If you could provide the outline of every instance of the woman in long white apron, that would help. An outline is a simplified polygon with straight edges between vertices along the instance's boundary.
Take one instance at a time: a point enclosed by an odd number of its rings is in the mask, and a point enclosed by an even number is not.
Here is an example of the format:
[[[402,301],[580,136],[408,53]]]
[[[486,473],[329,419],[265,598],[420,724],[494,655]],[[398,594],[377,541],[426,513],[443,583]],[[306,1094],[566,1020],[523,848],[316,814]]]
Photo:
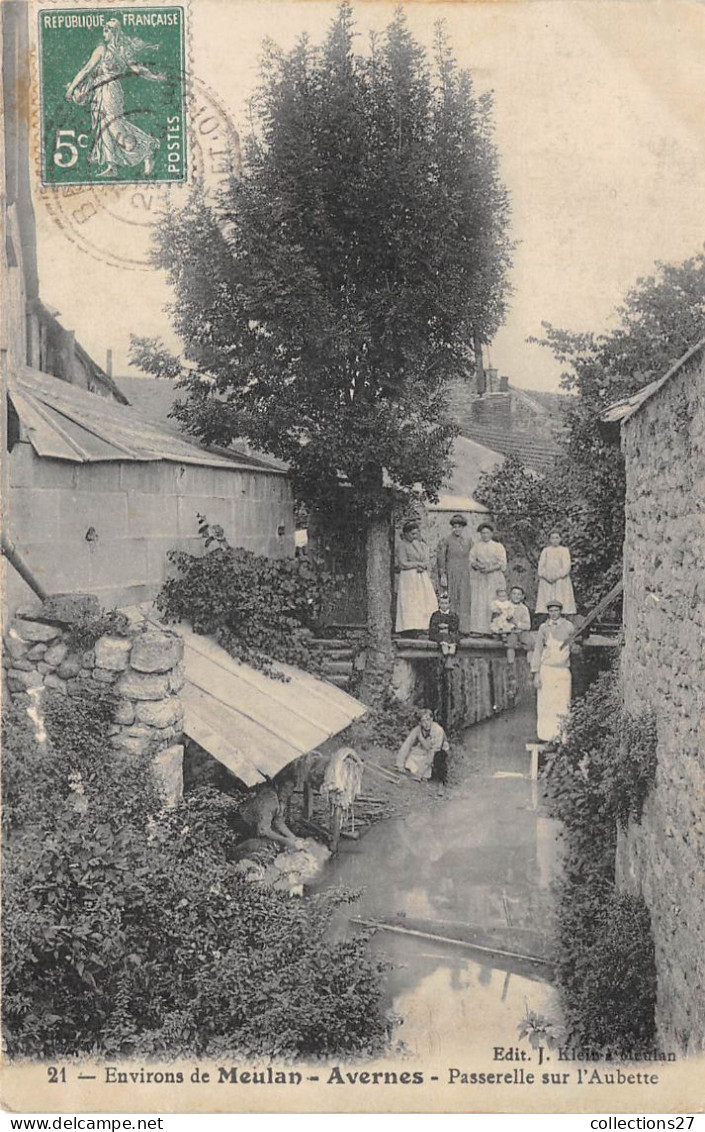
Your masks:
[[[549,535],[549,545],[542,550],[538,564],[538,588],[536,606],[536,613],[546,613],[548,609],[548,601],[553,600],[561,602],[563,614],[572,615],[576,613],[576,607],[571,577],[571,558],[569,549],[561,544],[561,533],[554,529]]]
[[[438,608],[437,597],[429,574],[429,554],[426,542],[421,538],[419,523],[410,519],[404,524],[402,537],[397,548],[396,567],[398,574],[398,584],[395,629],[397,633],[413,631],[428,631],[431,616]]]
[[[537,690],[537,736],[541,742],[551,742],[560,737],[563,718],[569,713],[571,699],[570,640],[573,630],[571,623],[562,617],[562,603],[556,600],[548,599],[548,619],[538,630],[536,644],[531,660],[531,669],[534,674],[534,683]]]

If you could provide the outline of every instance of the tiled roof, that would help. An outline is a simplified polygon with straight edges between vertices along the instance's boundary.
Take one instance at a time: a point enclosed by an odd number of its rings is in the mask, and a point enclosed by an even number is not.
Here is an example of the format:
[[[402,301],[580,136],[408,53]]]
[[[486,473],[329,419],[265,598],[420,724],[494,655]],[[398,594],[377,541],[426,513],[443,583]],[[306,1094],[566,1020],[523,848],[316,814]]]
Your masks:
[[[522,393],[540,405],[551,415],[560,418],[566,411],[574,400],[572,395],[560,392],[549,392],[540,390],[526,389],[520,389],[510,385],[510,391]]]
[[[512,430],[495,423],[464,421],[461,425],[462,435],[478,443],[501,453],[505,456],[515,456],[531,467],[542,470],[551,468],[562,453],[563,449],[555,439],[547,435],[540,435],[534,432]]]

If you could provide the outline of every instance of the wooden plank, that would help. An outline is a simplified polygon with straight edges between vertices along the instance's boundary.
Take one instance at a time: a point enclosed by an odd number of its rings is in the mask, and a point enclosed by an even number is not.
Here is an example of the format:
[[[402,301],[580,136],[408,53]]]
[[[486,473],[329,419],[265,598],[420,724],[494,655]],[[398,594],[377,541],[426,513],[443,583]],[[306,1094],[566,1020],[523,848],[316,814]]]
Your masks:
[[[623,579],[620,579],[597,605],[586,617],[570,638],[571,643],[584,633],[589,627],[613,602],[623,591]]]
[[[196,634],[182,623],[174,627],[184,638],[187,648],[206,659],[222,671],[235,675],[245,684],[266,695],[268,700],[278,704],[320,729],[322,735],[318,742],[337,733],[367,711],[366,707],[340,690],[320,680],[289,665],[276,663],[275,667],[290,678],[289,684],[273,680],[244,663],[239,663],[223,649],[208,637]]]
[[[237,673],[215,664],[211,660],[196,652],[187,644],[184,659],[187,681],[204,692],[213,699],[254,724],[264,733],[284,741],[298,754],[311,750],[328,737],[328,733],[300,715],[296,715],[281,703],[273,703],[271,698],[262,690],[248,683]]]
[[[458,947],[485,955],[507,960],[514,960],[552,970],[552,964],[544,957],[528,955],[473,943],[468,941],[424,931],[406,928],[381,921],[368,920],[353,918],[351,922],[358,925],[391,933],[420,938],[420,939]]]
[[[264,780],[262,775],[241,750],[231,743],[218,731],[192,706],[184,704],[185,709],[184,724],[184,732],[248,786],[253,786]]]
[[[272,776],[303,753],[284,739],[269,733],[235,709],[229,707],[187,682],[180,694],[185,707],[185,725],[188,735],[192,726],[205,722],[215,735],[220,737],[217,748],[205,747],[219,759],[218,751],[229,751],[231,759],[241,759],[243,766],[249,765],[262,774]]]
[[[85,455],[78,452],[74,444],[53,426],[40,411],[33,398],[29,397],[11,387],[10,395],[23,427],[27,430],[29,442],[40,457],[67,460],[74,463],[83,463],[86,459]]]

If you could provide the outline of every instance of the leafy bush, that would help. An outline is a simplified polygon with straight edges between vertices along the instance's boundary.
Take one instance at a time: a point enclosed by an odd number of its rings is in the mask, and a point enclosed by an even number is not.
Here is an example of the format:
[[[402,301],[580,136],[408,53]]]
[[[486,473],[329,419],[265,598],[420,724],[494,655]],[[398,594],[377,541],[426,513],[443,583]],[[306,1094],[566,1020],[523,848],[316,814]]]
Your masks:
[[[557,949],[554,974],[561,993],[567,1033],[567,1044],[578,1049],[596,1051],[616,1057],[642,1054],[652,1046],[655,1033],[654,1011],[656,996],[656,977],[654,947],[648,910],[641,897],[617,892],[613,886],[593,876],[585,882],[566,884],[558,904]]]
[[[107,692],[86,690],[86,699],[47,698],[45,740],[40,741],[24,715],[13,710],[6,719],[4,776],[6,821],[12,832],[5,844],[3,899],[3,1007],[6,1044],[10,1056],[59,1057],[74,1054],[126,1056],[246,1053],[270,1056],[372,1053],[384,1044],[388,1026],[381,1007],[380,966],[366,957],[364,936],[336,944],[329,937],[329,925],[345,894],[325,894],[301,901],[247,882],[228,858],[234,841],[229,819],[236,801],[209,789],[196,790],[171,812],[160,813],[149,760],[110,749],[105,724],[109,717]]]
[[[634,718],[623,711],[617,671],[603,673],[581,699],[573,703],[564,740],[554,746],[544,776],[545,794],[550,814],[563,822],[565,847],[562,880],[557,892],[557,922],[554,953],[555,979],[560,992],[568,1044],[582,1050],[617,1056],[644,1053],[653,1041],[656,986],[654,948],[648,911],[642,898],[618,892],[615,887],[615,859],[618,824],[641,817],[643,805],[655,775],[656,748],[654,719],[650,713]]]
[[[564,740],[553,747],[544,776],[545,793],[552,815],[562,821],[567,828],[581,860],[595,864],[596,855],[613,862],[618,824],[626,825],[627,819],[640,820],[647,795],[656,777],[656,725],[653,713],[648,710],[639,715],[624,712],[618,673],[612,669],[601,674],[583,697],[573,703]]]
[[[341,742],[363,750],[373,745],[396,750],[418,722],[419,710],[418,706],[397,700],[392,695],[387,695],[379,706],[371,707],[365,716],[351,724],[341,737]]]
[[[189,620],[196,632],[213,635],[227,652],[276,677],[272,661],[290,663],[307,670],[320,670],[321,656],[308,646],[308,641],[334,585],[332,576],[324,572],[312,558],[272,559],[228,546],[220,529],[199,516],[201,537],[208,552],[199,556],[173,550],[168,555],[177,573],[166,581],[157,600],[157,605],[169,620]]]
[[[80,653],[92,649],[97,641],[103,636],[128,637],[130,632],[130,622],[127,616],[114,609],[96,614],[88,612],[83,612],[73,621],[66,635],[66,642],[70,651]]]

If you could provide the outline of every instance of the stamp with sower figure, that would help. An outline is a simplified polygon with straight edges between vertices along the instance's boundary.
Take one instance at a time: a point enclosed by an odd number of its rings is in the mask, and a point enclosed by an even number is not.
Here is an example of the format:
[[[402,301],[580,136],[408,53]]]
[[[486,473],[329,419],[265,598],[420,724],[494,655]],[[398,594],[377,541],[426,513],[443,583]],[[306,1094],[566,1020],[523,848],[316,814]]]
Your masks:
[[[41,10],[39,16],[42,182],[46,185],[85,185],[107,183],[184,182],[187,178],[187,144],[185,74],[185,15],[183,7]]]

